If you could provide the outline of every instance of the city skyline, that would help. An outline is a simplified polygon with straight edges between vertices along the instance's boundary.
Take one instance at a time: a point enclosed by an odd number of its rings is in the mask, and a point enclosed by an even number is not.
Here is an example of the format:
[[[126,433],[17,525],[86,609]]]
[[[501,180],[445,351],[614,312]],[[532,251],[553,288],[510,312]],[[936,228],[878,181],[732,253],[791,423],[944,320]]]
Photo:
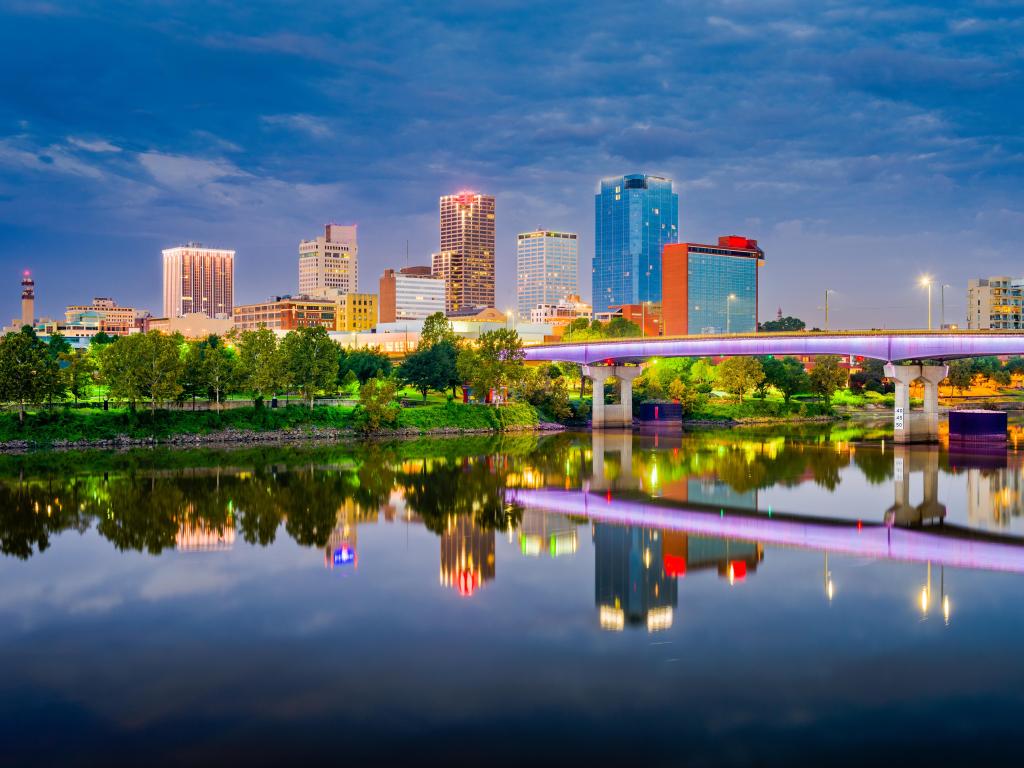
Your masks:
[[[820,325],[823,289],[832,289],[831,320],[835,327],[922,325],[925,295],[913,282],[921,272],[958,287],[972,277],[1015,273],[1015,246],[1024,230],[1016,117],[1019,77],[1012,22],[998,3],[955,3],[942,9],[886,3],[867,10],[852,3],[740,6],[656,4],[640,19],[611,3],[547,7],[538,57],[519,57],[531,8],[447,15],[439,9],[298,8],[259,16],[191,7],[126,9],[114,17],[95,5],[8,5],[2,15],[3,62],[12,84],[0,99],[0,254],[10,274],[30,267],[39,284],[37,314],[59,317],[65,304],[98,295],[159,311],[158,251],[188,238],[239,252],[237,298],[249,302],[285,292],[294,284],[295,242],[329,221],[359,222],[364,292],[386,267],[403,266],[406,240],[413,264],[426,262],[436,245],[436,198],[447,191],[473,187],[495,195],[500,209],[496,254],[499,309],[514,306],[515,234],[542,225],[579,233],[582,262],[594,252],[592,197],[598,178],[638,170],[675,179],[681,199],[680,238],[703,243],[730,231],[756,238],[773,258],[763,282],[762,320],[782,309]],[[627,43],[653,28],[671,30],[673,44],[646,58]],[[958,320],[965,316],[963,291],[957,290],[946,309]],[[543,43],[565,27],[575,29],[573,39],[548,49]],[[520,83],[556,83],[553,93],[525,93]],[[18,315],[15,296],[4,297],[0,315]],[[196,62],[195,67],[160,68],[166,57]],[[480,114],[493,115],[494,130],[480,131]],[[82,67],[81,46],[88,45],[90,66]],[[31,42],[52,40],[45,52]]]

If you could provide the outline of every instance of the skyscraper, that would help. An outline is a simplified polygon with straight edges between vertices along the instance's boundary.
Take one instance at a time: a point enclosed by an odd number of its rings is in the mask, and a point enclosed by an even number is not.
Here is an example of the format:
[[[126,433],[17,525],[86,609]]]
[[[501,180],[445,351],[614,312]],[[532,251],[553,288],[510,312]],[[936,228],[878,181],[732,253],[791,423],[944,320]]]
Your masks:
[[[595,248],[593,264],[593,306],[595,313],[610,311],[614,307],[645,302],[660,302],[662,287],[661,262],[663,245],[678,241],[678,198],[670,179],[641,174],[602,179],[595,197]]]
[[[358,246],[356,225],[327,224],[325,228],[325,234],[312,240],[301,240],[299,246],[299,293],[310,297],[335,299],[341,295],[358,291]]]
[[[198,243],[191,242],[186,245],[163,250],[164,274],[163,286],[164,290],[163,312],[166,318],[175,318],[192,313],[200,312],[211,318],[231,319],[233,311],[233,272],[234,250],[207,248]]]
[[[757,331],[758,301],[758,272],[766,257],[756,241],[738,236],[721,236],[716,245],[691,243],[667,244],[664,249],[662,311],[665,335],[736,333],[751,333]]]
[[[520,321],[530,321],[532,311],[540,305],[555,305],[570,295],[578,295],[578,234],[572,233],[538,230],[533,232],[522,233],[517,236],[517,310]]]
[[[453,312],[473,308],[495,307],[495,196],[469,192],[461,192],[440,197],[440,252],[433,254],[432,273],[443,277],[446,285],[446,312]]]

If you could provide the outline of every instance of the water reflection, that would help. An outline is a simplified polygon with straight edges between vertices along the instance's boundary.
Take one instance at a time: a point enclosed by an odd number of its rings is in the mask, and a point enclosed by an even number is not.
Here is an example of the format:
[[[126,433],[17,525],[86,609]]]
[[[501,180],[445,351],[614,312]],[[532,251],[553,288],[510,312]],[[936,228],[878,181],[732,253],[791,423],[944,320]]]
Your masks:
[[[964,454],[937,447],[894,446],[835,431],[811,439],[719,433],[666,438],[603,433],[471,443],[379,445],[358,451],[332,447],[225,454],[216,466],[167,466],[199,460],[204,454],[152,454],[147,457],[76,457],[114,464],[96,472],[50,471],[39,459],[5,457],[0,485],[0,547],[5,554],[24,559],[45,551],[56,534],[93,529],[120,551],[227,552],[239,543],[269,547],[283,531],[296,545],[318,549],[328,570],[359,568],[359,527],[381,521],[421,525],[439,537],[439,584],[469,597],[497,576],[495,531],[507,532],[524,556],[558,558],[577,553],[581,525],[590,524],[594,553],[594,590],[600,625],[613,630],[635,625],[654,630],[672,626],[680,578],[710,569],[732,585],[753,575],[764,562],[766,545],[814,549],[825,553],[821,587],[830,602],[837,592],[828,553],[918,562],[930,569],[919,602],[925,614],[937,605],[947,616],[951,609],[943,587],[933,596],[930,570],[947,566],[1024,572],[1024,540],[1003,534],[1021,514],[1024,455],[1015,450]],[[810,485],[834,495],[844,485],[891,486],[892,503],[848,517],[820,509],[791,514],[765,503],[761,496]],[[962,489],[966,509],[952,522],[940,490],[947,481]]]

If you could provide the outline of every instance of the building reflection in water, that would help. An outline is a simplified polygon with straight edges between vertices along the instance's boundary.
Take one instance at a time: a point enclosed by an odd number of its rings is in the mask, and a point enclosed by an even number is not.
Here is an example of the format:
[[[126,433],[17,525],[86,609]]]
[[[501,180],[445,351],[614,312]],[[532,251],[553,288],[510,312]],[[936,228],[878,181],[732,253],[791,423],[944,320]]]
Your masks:
[[[1009,455],[1004,448],[997,454],[949,457],[951,465],[958,469],[966,470],[968,515],[968,525],[988,528],[995,527],[1002,528],[1010,525],[1012,518],[1024,516],[1024,484],[1022,480],[1022,457],[1016,454]]]
[[[201,518],[187,518],[182,521],[175,536],[175,549],[182,552],[225,551],[231,550],[235,544],[236,532],[233,521],[229,516],[227,524],[221,527],[211,526]]]
[[[596,522],[593,528],[595,555],[595,600],[598,607],[601,628],[621,631],[625,625],[645,625],[650,632],[669,628],[672,624],[674,609],[677,603],[677,583],[675,578],[666,573],[663,562],[663,538],[660,531],[630,526],[625,527]]]
[[[564,515],[543,512],[538,510],[524,510],[519,532],[519,542],[522,555],[535,557],[546,553],[552,558],[576,553],[578,546],[577,524]]]
[[[454,588],[462,595],[470,596],[486,582],[495,579],[495,532],[478,526],[469,516],[452,516],[447,519],[440,543],[440,583],[444,586]]]
[[[324,566],[329,569],[340,567],[358,568],[358,524],[377,523],[380,512],[376,509],[365,509],[351,499],[347,499],[338,507],[336,526],[331,532],[324,550]]]

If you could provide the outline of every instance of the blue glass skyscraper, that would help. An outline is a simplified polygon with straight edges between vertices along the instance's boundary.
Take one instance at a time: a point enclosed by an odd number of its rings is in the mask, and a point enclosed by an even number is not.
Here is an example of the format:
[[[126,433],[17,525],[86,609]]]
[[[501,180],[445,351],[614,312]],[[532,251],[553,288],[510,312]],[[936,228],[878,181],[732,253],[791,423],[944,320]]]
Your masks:
[[[593,307],[595,312],[606,312],[617,306],[647,302],[660,303],[662,291],[661,263],[663,245],[678,242],[678,198],[670,179],[642,174],[602,179],[595,200],[595,249],[593,263]]]

